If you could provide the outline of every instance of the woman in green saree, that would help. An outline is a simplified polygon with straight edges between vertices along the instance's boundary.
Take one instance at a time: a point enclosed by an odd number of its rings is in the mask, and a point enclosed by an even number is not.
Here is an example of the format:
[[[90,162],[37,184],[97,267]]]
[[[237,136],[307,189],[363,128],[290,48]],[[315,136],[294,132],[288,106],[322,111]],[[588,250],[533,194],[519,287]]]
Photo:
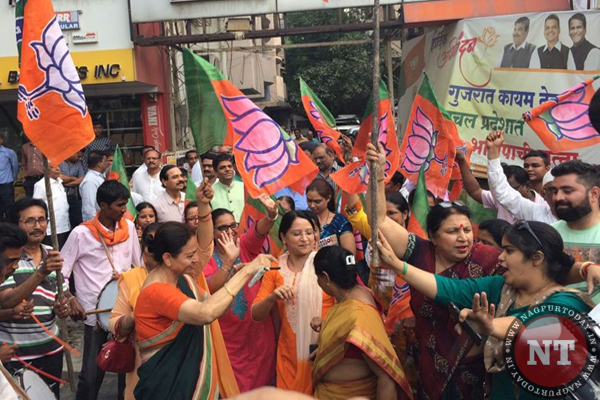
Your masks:
[[[509,326],[522,314],[538,304],[566,306],[580,313],[588,313],[593,305],[589,296],[564,285],[574,263],[574,259],[565,253],[563,241],[559,233],[549,225],[539,222],[519,221],[506,230],[502,240],[502,252],[498,259],[501,266],[508,270],[504,275],[472,279],[457,279],[429,273],[399,260],[383,235],[378,244],[384,262],[403,276],[413,289],[422,292],[425,296],[445,305],[452,301],[462,308],[460,319],[471,319],[482,335],[488,336],[484,349],[485,366],[491,386],[491,399],[523,399],[536,398],[526,392],[517,390],[503,363],[502,350],[502,343]],[[494,304],[488,307],[489,302]]]
[[[226,313],[235,296],[252,276],[262,268],[270,266],[274,258],[267,255],[260,255],[254,261],[238,268],[239,272],[220,289],[210,296],[203,275],[197,279],[190,275],[196,271],[198,242],[189,226],[176,222],[166,222],[157,231],[149,249],[159,266],[150,272],[138,298],[134,312],[136,332],[142,363],[138,371],[139,381],[134,392],[136,399],[168,399],[172,400],[211,399],[234,396],[238,391],[222,336],[216,320]]]

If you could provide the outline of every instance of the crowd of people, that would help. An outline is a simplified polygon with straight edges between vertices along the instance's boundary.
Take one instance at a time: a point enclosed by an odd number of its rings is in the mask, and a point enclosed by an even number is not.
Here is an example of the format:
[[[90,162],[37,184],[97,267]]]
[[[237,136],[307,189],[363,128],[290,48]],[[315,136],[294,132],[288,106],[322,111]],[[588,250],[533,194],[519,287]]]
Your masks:
[[[587,314],[595,304],[589,296],[600,278],[600,172],[597,166],[577,160],[550,167],[547,152],[534,150],[525,155],[522,166],[501,164],[499,156],[505,133],[496,130],[487,136],[488,189],[483,189],[461,153],[456,157],[466,192],[485,208],[497,210],[497,217],[474,225],[472,211],[460,202],[428,196],[427,238],[410,231],[407,225],[415,199],[414,186],[397,172],[388,183],[382,176],[371,176],[377,180],[378,242],[372,243],[370,192],[364,205],[359,196],[342,192],[330,176],[348,161],[340,159],[313,135],[294,131],[296,143],[318,166],[319,176],[300,194],[287,187],[272,197],[263,195],[258,198],[265,215],[250,225],[241,221],[247,195],[229,146],[221,146],[208,153],[186,152],[186,166],[162,165],[162,155],[150,145],[141,149],[144,162],[132,175],[129,188],[109,176],[114,146],[98,124],[96,141],[49,171],[60,250],[51,248],[49,218],[41,155],[32,143],[23,146],[21,167],[25,197],[14,200],[14,182],[18,179],[19,165],[13,151],[0,145],[0,216],[6,220],[0,226],[0,359],[9,373],[15,374],[27,364],[45,373],[40,375],[59,399],[64,352],[71,350],[58,337],[57,318],[71,318],[84,324],[82,365],[77,386],[77,400],[96,400],[105,374],[96,359],[111,338],[134,342],[136,368],[118,377],[119,399],[154,399],[229,398],[270,386],[322,399],[370,398],[483,399],[487,392],[493,399],[530,398],[528,393],[516,390],[498,352],[510,323],[538,303],[562,305]],[[486,340],[480,347],[455,325],[467,318]],[[97,310],[100,298],[110,285],[116,285],[115,305],[109,311]],[[369,143],[366,157],[370,162],[385,165],[384,153]],[[265,244],[274,231],[284,248],[265,252]],[[197,185],[195,201],[185,200],[187,178]],[[379,250],[382,264],[376,268],[370,266],[370,249]],[[127,204],[132,198],[138,215],[128,219]],[[451,301],[463,309],[458,319],[447,307]],[[342,149],[351,149],[351,138],[343,137]],[[64,277],[61,299],[58,294],[59,273]],[[0,394],[7,390],[0,373]]]

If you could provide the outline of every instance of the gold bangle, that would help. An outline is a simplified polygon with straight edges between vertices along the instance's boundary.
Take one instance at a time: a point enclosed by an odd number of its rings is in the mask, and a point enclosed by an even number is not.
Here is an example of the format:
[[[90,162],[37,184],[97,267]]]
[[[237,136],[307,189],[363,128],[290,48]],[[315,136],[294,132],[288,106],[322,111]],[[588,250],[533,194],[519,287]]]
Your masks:
[[[226,285],[228,284],[224,284],[223,287],[227,292],[229,294],[234,298],[237,296],[232,292],[232,290]]]

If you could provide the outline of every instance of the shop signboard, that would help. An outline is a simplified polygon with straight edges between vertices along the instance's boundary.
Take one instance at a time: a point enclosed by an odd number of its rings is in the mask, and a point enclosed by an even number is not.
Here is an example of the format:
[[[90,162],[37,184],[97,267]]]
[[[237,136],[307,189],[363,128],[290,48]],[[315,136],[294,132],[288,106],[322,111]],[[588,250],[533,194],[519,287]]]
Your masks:
[[[144,131],[144,145],[148,145],[153,146],[159,152],[164,153],[168,147],[168,142],[166,132],[166,124],[164,95],[159,93],[153,94],[143,95],[141,104],[142,108],[142,116]]]
[[[435,88],[436,95],[457,125],[461,138],[473,144],[473,163],[487,164],[485,138],[490,131],[498,129],[506,131],[506,141],[501,150],[501,158],[509,164],[521,164],[523,155],[532,149],[545,149],[541,141],[523,120],[522,114],[587,79],[600,74],[600,28],[600,12],[592,11],[578,13],[571,12],[526,14],[464,20],[444,27],[426,29],[424,35],[407,42],[403,49],[405,55],[403,79],[405,83],[402,88],[398,111],[400,136],[410,127],[404,125],[421,81],[422,73],[426,72]],[[596,163],[600,145],[551,155],[550,160],[553,165],[577,158]],[[549,48],[554,49],[552,54],[546,53]],[[597,80],[594,88],[600,86]]]
[[[60,27],[62,31],[79,30],[80,28],[80,22],[79,15],[82,11],[77,10],[73,11],[57,11],[55,14]]]

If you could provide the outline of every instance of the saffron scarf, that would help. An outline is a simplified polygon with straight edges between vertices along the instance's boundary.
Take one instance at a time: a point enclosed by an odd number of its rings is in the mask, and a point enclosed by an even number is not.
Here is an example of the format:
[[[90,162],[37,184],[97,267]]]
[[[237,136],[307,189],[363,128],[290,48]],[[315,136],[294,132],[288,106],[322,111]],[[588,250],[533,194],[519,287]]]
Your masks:
[[[117,227],[114,232],[110,231],[99,222],[99,211],[92,220],[83,223],[82,225],[86,226],[92,233],[95,238],[99,241],[101,236],[107,246],[112,246],[127,241],[130,235],[126,218],[121,218],[117,223]]]

